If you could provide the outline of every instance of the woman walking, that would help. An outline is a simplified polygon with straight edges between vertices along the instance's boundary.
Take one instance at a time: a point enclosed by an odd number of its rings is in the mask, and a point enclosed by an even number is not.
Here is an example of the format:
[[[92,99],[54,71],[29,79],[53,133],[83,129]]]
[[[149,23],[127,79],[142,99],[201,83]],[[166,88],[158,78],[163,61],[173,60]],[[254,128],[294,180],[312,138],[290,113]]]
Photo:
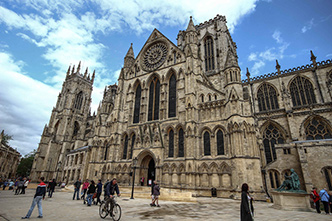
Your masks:
[[[87,193],[87,206],[91,206],[92,202],[92,198],[95,192],[96,192],[96,188],[95,183],[92,179],[91,182],[91,183],[88,188]]]
[[[244,183],[242,186],[241,203],[241,221],[252,221],[253,219],[253,214],[252,199],[249,194],[248,191],[249,191],[249,187],[248,184]]]

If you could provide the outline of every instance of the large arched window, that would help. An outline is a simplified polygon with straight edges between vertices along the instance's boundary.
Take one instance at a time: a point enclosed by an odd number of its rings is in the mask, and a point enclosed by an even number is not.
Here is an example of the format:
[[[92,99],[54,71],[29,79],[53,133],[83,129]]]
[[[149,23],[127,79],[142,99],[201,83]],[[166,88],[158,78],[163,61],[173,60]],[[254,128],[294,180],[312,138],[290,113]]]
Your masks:
[[[207,71],[214,70],[214,57],[213,44],[213,40],[211,36],[209,36],[205,39],[204,43],[205,61],[205,70]]]
[[[278,129],[272,124],[270,124],[265,130],[263,136],[263,142],[266,160],[266,162],[267,164],[277,159],[275,148],[275,144],[282,144],[284,143],[284,139],[282,135]]]
[[[83,93],[81,90],[76,96],[74,106],[74,108],[80,110],[82,105],[83,99]]]
[[[160,91],[160,83],[157,77],[154,77],[150,85],[149,98],[148,117],[148,121],[154,120],[158,120],[159,118],[159,109]]]
[[[210,140],[210,133],[207,131],[205,132],[203,138],[204,136],[204,155],[206,156],[211,155]]]
[[[133,123],[139,123],[140,112],[140,108],[141,94],[141,87],[139,84],[136,89],[135,102],[134,110],[134,114]]]
[[[79,124],[76,120],[74,123],[73,137],[74,136],[76,136],[77,135],[80,128]]]
[[[127,158],[128,144],[128,135],[125,135],[125,139],[123,149],[123,155],[122,159],[126,159]]]
[[[269,173],[269,175],[271,187],[271,188],[275,189],[273,188],[278,188],[280,186],[280,182],[279,175],[277,171],[271,170]]]
[[[292,101],[294,106],[299,106],[312,104],[316,103],[316,100],[314,92],[313,86],[309,80],[303,77],[299,76],[298,76],[291,82],[290,86],[290,90]]]
[[[184,157],[184,132],[182,128],[181,127],[178,133],[178,157]]]
[[[169,150],[168,157],[174,157],[174,131],[171,129],[169,132],[168,136],[169,138]]]
[[[330,191],[332,190],[332,167],[327,167],[323,168],[323,173],[324,173],[327,185]]]
[[[264,83],[259,89],[257,93],[257,97],[258,101],[259,111],[265,111],[270,110],[279,109],[277,97],[277,93],[275,89],[270,85],[266,83]]]
[[[332,138],[332,133],[331,129],[328,125],[327,123],[326,123],[321,119],[317,117],[314,117],[305,124],[305,128],[306,140],[313,140],[328,139]]]
[[[169,104],[168,117],[175,117],[176,115],[176,79],[174,74],[173,73],[169,81]]]
[[[132,140],[131,145],[131,149],[129,159],[132,159],[133,151],[136,137],[134,133],[131,138],[131,142]]]
[[[225,155],[224,145],[224,141],[223,132],[220,130],[218,130],[217,133],[217,154],[220,155]]]

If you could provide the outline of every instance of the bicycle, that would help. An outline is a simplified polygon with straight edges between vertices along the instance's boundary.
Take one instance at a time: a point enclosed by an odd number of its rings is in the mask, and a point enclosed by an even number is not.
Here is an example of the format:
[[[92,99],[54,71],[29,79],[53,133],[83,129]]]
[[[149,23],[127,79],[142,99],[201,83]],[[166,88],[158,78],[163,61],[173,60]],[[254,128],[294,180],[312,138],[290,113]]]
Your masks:
[[[107,204],[105,200],[102,201],[100,206],[99,209],[99,214],[102,219],[105,219],[107,215],[110,215],[113,221],[119,221],[121,217],[121,208],[119,204],[117,204],[117,203],[114,196],[111,199],[112,202],[111,202]]]

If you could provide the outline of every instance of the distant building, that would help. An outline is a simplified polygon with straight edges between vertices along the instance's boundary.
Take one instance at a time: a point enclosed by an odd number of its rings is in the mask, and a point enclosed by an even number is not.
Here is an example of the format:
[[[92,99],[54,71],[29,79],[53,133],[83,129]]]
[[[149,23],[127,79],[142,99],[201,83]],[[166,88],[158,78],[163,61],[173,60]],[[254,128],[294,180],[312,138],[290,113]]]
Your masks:
[[[290,169],[294,168],[300,177],[303,190],[309,190],[312,185],[331,188],[332,154],[332,105],[332,60],[318,62],[312,52],[310,64],[281,71],[280,65],[276,62],[276,72],[252,78],[248,69],[245,80],[241,80],[241,71],[238,64],[237,47],[228,30],[225,17],[219,15],[213,19],[195,26],[191,18],[186,30],[179,32],[176,45],[155,29],[135,58],[132,45],[127,52],[117,85],[110,85],[105,88],[104,95],[96,114],[90,115],[91,96],[95,74],[91,78],[88,69],[81,75],[80,65],[69,68],[55,107],[52,112],[49,123],[45,126],[33,166],[32,176],[35,180],[40,176],[51,178],[59,177],[67,182],[72,183],[78,178],[87,179],[108,179],[116,177],[121,185],[129,185],[133,166],[133,159],[137,158],[135,183],[139,185],[139,178],[146,177],[144,186],[151,180],[159,180],[162,186],[191,191],[198,196],[211,195],[211,188],[216,187],[218,196],[229,197],[239,197],[242,183],[246,182],[257,197],[263,199],[270,190],[279,186]]]
[[[5,179],[12,178],[16,176],[16,171],[21,158],[21,154],[19,152],[3,142],[4,130],[3,130],[0,135],[0,177],[1,179]]]

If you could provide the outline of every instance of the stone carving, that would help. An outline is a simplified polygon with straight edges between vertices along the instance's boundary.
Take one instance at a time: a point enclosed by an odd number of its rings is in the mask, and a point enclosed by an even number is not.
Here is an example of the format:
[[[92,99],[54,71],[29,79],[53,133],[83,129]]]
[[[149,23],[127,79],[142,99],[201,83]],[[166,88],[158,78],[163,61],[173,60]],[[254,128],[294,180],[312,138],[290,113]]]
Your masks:
[[[159,67],[165,62],[168,49],[166,44],[163,42],[157,42],[151,46],[146,50],[142,59],[141,62],[142,69],[143,69],[147,71],[152,71],[158,68]]]
[[[289,176],[285,175],[285,179],[281,186],[276,189],[278,191],[282,191],[299,192],[303,192],[303,190],[300,190],[300,185],[299,176],[297,174],[294,170],[295,169],[290,169],[291,173],[291,175]]]

